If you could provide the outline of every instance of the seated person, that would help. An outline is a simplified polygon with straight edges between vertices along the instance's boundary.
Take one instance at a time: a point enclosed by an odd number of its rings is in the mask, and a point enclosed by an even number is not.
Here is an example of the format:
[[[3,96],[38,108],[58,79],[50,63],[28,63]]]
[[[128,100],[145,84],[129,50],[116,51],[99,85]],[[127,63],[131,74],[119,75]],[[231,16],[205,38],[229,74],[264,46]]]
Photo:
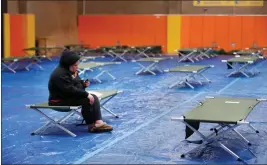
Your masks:
[[[54,106],[82,106],[82,115],[85,120],[86,124],[88,124],[88,132],[109,132],[113,130],[112,126],[108,125],[104,122],[103,123],[100,107],[100,102],[97,96],[89,93],[84,89],[89,86],[89,82],[81,80],[77,72],[80,57],[76,54],[70,51],[64,51],[61,56],[59,64],[51,74],[50,77],[48,86],[49,92],[49,105]]]

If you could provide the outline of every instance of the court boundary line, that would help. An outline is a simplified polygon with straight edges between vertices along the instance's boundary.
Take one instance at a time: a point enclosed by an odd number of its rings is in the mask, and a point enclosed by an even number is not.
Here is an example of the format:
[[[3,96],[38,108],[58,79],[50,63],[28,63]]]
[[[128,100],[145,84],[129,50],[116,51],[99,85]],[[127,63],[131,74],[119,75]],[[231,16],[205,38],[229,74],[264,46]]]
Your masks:
[[[116,138],[110,142],[106,145],[99,148],[92,152],[85,153],[81,158],[73,162],[72,164],[81,164],[85,162],[87,160],[99,153],[107,148],[111,147],[112,146],[118,142],[135,133],[142,128],[149,125],[151,123],[162,117],[178,108],[180,106],[182,106],[187,103],[198,97],[198,96],[203,94],[207,92],[200,92],[196,94],[195,95],[184,102],[181,103],[169,110],[165,112],[164,112],[148,121],[147,122],[142,124],[138,126],[133,130],[117,138]]]

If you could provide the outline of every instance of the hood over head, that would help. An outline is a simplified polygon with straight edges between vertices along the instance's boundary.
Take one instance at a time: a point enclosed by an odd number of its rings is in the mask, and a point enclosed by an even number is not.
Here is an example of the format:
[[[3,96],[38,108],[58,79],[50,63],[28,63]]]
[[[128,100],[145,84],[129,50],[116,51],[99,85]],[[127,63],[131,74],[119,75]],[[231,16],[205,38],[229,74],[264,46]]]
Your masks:
[[[69,67],[77,62],[80,58],[80,56],[75,53],[71,51],[64,51],[61,56],[59,63],[61,67],[63,67],[67,69],[69,69]]]

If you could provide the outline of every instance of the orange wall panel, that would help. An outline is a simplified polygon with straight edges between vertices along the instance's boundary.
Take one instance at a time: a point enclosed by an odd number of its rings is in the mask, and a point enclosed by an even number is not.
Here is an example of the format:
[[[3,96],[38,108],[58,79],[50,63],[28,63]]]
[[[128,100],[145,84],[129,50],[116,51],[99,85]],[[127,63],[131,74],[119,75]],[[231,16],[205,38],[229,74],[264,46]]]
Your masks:
[[[254,16],[255,22],[255,40],[257,44],[257,46],[262,47],[266,47],[267,45],[267,16]]]
[[[207,46],[211,46],[214,41],[215,43],[215,18],[217,17],[213,16],[203,16],[203,35],[202,40],[203,38],[202,43],[204,45],[201,45],[205,47]]]
[[[158,17],[152,16],[127,15],[117,15],[109,16],[111,15],[92,16],[88,15],[79,16],[78,23],[78,33],[79,41],[83,41],[87,44],[91,45],[91,47],[104,46],[111,45],[115,45],[118,40],[123,45],[135,46],[136,45],[162,45],[164,51],[166,50],[167,38],[167,17],[165,16]]]
[[[25,48],[27,40],[26,39],[26,28],[25,30],[26,19],[25,15],[10,15],[10,55],[13,56],[24,56],[25,54],[26,53],[21,50]]]
[[[189,48],[190,46],[190,40],[191,24],[191,16],[182,16],[181,25],[181,48]]]
[[[200,47],[204,44],[202,42],[203,40],[203,21],[202,16],[192,16],[190,20],[190,47]]]
[[[224,49],[228,51],[230,47],[229,40],[229,17],[227,16],[216,16],[215,23],[215,42],[217,42],[218,46],[219,46]]]
[[[232,50],[243,49],[242,46],[242,30],[241,32],[242,26],[242,17],[240,16],[229,16],[229,49]],[[236,45],[232,45],[233,42]]]
[[[242,33],[242,48],[244,48],[251,47],[255,41],[255,26],[256,28],[255,23],[255,16],[242,16],[242,31],[241,29]]]

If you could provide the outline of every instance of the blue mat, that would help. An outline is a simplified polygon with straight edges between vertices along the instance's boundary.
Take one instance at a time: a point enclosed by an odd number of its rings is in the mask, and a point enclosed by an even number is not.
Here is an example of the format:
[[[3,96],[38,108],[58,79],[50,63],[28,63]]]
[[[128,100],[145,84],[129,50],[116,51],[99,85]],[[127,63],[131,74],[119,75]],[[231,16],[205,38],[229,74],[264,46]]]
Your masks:
[[[20,71],[15,74],[2,71],[2,164],[53,164],[82,163],[91,164],[100,163],[137,164],[142,163],[171,164],[175,163],[184,164],[199,164],[208,163],[229,164],[238,163],[229,155],[216,146],[212,146],[204,150],[200,150],[193,154],[190,159],[182,159],[178,156],[182,151],[187,150],[188,146],[182,143],[184,136],[184,125],[170,120],[170,116],[180,115],[189,110],[207,95],[218,95],[252,97],[267,97],[267,62],[258,63],[261,74],[251,78],[237,78],[225,77],[228,72],[225,64],[220,61],[230,57],[222,56],[197,62],[198,64],[216,65],[204,74],[213,82],[203,86],[199,86],[193,90],[189,88],[178,88],[168,89],[168,86],[179,78],[178,73],[164,73],[156,76],[150,75],[142,75],[136,76],[135,72],[141,68],[135,63],[129,62],[111,66],[111,71],[118,80],[113,81],[106,77],[102,84],[92,84],[89,89],[121,89],[125,92],[118,95],[106,105],[122,117],[118,119],[103,111],[103,119],[114,127],[114,131],[110,133],[96,134],[87,133],[87,126],[76,127],[77,119],[70,120],[64,125],[77,134],[76,139],[55,128],[46,129],[48,135],[38,136],[31,136],[30,132],[44,124],[47,120],[34,111],[25,108],[25,104],[37,103],[47,100],[48,96],[47,83],[51,72],[56,66],[59,60],[46,61],[41,64],[45,70]],[[240,143],[234,138],[226,139],[226,144],[249,163],[262,164],[267,162],[267,142],[266,125],[255,125],[261,132],[260,136],[253,134],[249,128],[242,127],[240,131],[254,144],[251,148],[258,158],[256,159],[246,149],[240,149]],[[254,120],[264,121],[267,115],[267,106],[265,103],[258,106],[249,117]],[[176,60],[168,60],[162,63],[162,68],[167,69],[177,65]],[[46,111],[50,115],[58,115],[52,111]],[[109,61],[112,59],[106,58],[101,60]]]

